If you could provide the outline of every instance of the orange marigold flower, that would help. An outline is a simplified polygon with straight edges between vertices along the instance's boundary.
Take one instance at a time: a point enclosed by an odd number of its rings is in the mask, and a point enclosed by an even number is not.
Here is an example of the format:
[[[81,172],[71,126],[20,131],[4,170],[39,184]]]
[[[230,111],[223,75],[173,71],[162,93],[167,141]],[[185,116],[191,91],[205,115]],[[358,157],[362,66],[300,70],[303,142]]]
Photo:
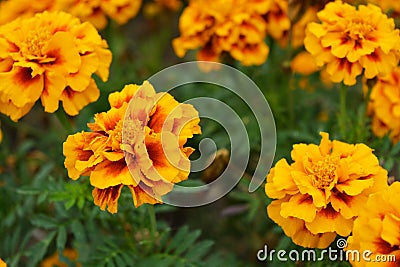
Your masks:
[[[379,6],[386,12],[390,12],[392,17],[396,17],[400,16],[400,3],[399,1],[387,0],[369,0],[368,2],[375,4]]]
[[[268,214],[271,219],[281,226],[286,235],[292,238],[293,242],[304,247],[310,247],[325,248],[334,240],[337,235],[348,236],[352,229],[354,219],[359,215],[360,209],[365,203],[369,194],[387,188],[387,171],[380,167],[378,160],[372,153],[372,149],[363,144],[353,145],[338,141],[330,141],[328,133],[321,133],[322,139],[320,145],[310,144],[311,145],[301,144],[294,145],[291,154],[293,162],[290,166],[284,158],[278,161],[267,177],[267,182],[265,188],[267,195],[272,198],[277,198],[268,207]]]
[[[318,68],[314,62],[311,54],[305,51],[302,51],[292,59],[290,66],[293,72],[295,73],[299,73],[305,75],[309,75],[317,71],[319,69]]]
[[[120,24],[125,24],[130,19],[137,15],[143,0],[59,0],[40,0],[32,1],[10,0],[6,0],[0,2],[0,25],[10,22],[21,17],[31,17],[36,13],[47,11],[51,12],[58,11],[65,11],[77,17],[83,21],[88,21],[94,25],[97,29],[103,29],[107,24],[107,17],[108,17]]]
[[[393,143],[400,141],[400,67],[397,67],[389,74],[383,76],[379,76],[376,83],[372,89],[370,94],[369,113],[372,117],[372,130],[377,137],[382,137],[388,133]]]
[[[0,257],[0,267],[7,267],[7,265]]]
[[[179,57],[183,57],[188,50],[202,48],[197,56],[199,60],[212,61],[219,61],[222,53],[227,52],[235,59],[239,61],[244,65],[259,65],[265,62],[269,52],[269,48],[264,41],[267,30],[267,23],[263,17],[266,13],[270,5],[268,0],[259,1],[255,0],[248,1],[240,0],[192,0],[184,10],[180,18],[179,25],[181,36],[173,40],[173,45],[175,52]]]
[[[58,1],[50,0],[22,1],[24,0],[5,0],[0,2],[0,25],[2,25],[12,21],[18,18],[24,18],[31,17],[38,13],[45,11],[54,11],[54,7]]]
[[[318,66],[326,65],[326,68],[333,82],[339,82],[343,81],[345,85],[354,85],[357,77],[364,71],[364,76],[369,79],[381,74],[389,73],[398,63],[398,48],[400,40],[399,30],[395,29],[394,21],[383,14],[379,7],[372,5],[359,5],[357,10],[355,7],[340,1],[336,1],[327,4],[323,10],[318,13],[318,17],[321,23],[311,23],[307,25],[306,36],[304,42],[306,49],[313,55]]]
[[[82,132],[69,136],[63,146],[63,151],[66,158],[64,164],[68,171],[69,177],[75,180],[82,176],[90,176],[90,183],[95,187],[93,191],[94,203],[104,210],[108,205],[108,211],[112,213],[117,212],[117,202],[124,185],[128,187],[132,193],[134,205],[137,207],[145,203],[161,203],[161,197],[172,190],[173,184],[187,179],[190,167],[189,155],[195,150],[184,146],[188,138],[200,133],[198,113],[192,105],[178,103],[169,93],[156,93],[150,83],[146,82],[140,87],[136,85],[128,85],[121,91],[109,95],[110,110],[95,115],[95,122],[87,124],[93,132]],[[122,139],[123,127],[128,130],[126,140]],[[132,105],[128,108],[128,104],[133,96]],[[129,116],[129,120],[125,120],[125,116]],[[173,164],[178,160],[178,164]]]
[[[58,252],[57,250],[54,254],[46,258],[41,262],[40,267],[55,267],[53,266],[60,267],[68,267],[69,265],[60,261]],[[72,261],[76,261],[77,260],[79,256],[76,250],[68,248],[65,248],[63,251],[63,256],[67,258]],[[81,266],[80,262],[73,266]]]
[[[270,0],[270,6],[268,12],[264,16],[267,23],[267,31],[269,35],[279,42],[281,46],[285,46],[287,41],[287,34],[291,26],[290,20],[288,16],[288,0]]]
[[[111,53],[107,48],[107,43],[100,36],[94,27],[88,22],[82,23],[76,18],[64,12],[44,12],[29,18],[16,20],[0,27],[0,112],[10,116],[12,120],[18,120],[28,112],[39,98],[46,112],[52,113],[57,110],[61,100],[64,110],[70,115],[77,115],[82,108],[88,104],[97,100],[99,96],[99,91],[91,75],[95,73],[104,81],[108,80]]]
[[[123,24],[127,23],[130,19],[136,16],[141,6],[142,0],[93,0],[89,1],[85,0],[67,0],[60,8],[78,17],[84,21],[88,21],[94,24],[96,28],[101,29],[105,28],[107,24],[107,16],[119,24]]]
[[[371,252],[370,257],[370,262],[361,256],[359,258],[349,259],[352,266],[400,266],[400,209],[399,205],[400,199],[400,182],[393,182],[387,189],[374,194],[369,197],[367,202],[364,204],[359,216],[355,221],[352,234],[348,239],[348,245],[345,250],[357,250],[361,253],[367,250]],[[382,260],[380,262],[376,261],[377,257]],[[383,259],[389,259],[384,262]]]

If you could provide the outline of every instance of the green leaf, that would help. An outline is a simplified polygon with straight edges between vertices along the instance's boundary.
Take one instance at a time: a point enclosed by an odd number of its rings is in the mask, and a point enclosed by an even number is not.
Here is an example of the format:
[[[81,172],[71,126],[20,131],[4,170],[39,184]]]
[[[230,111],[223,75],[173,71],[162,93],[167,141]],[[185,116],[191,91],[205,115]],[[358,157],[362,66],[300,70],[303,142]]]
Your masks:
[[[58,228],[57,241],[56,239],[57,248],[59,251],[63,251],[65,247],[67,239],[67,232],[65,227],[63,226],[59,226]]]
[[[40,214],[35,216],[31,219],[31,223],[36,226],[41,228],[48,229],[52,229],[57,228],[58,224],[58,222],[53,218],[43,214]]]
[[[185,256],[185,257],[189,259],[193,262],[202,259],[212,246],[213,246],[214,242],[210,240],[205,240],[198,243],[192,248],[189,250]]]
[[[38,243],[36,244],[27,251],[25,255],[30,259],[29,262],[29,266],[36,266],[37,263],[41,260],[42,260],[47,251],[49,245],[54,238],[56,234],[55,230],[54,232],[51,232]]]
[[[188,236],[184,238],[183,242],[181,242],[175,251],[174,255],[179,255],[185,251],[190,248],[197,239],[200,236],[201,232],[200,230],[196,230],[188,234]]]
[[[173,238],[168,246],[167,245],[166,252],[168,253],[177,248],[183,241],[185,237],[188,233],[188,226],[183,226],[185,227],[181,227]]]

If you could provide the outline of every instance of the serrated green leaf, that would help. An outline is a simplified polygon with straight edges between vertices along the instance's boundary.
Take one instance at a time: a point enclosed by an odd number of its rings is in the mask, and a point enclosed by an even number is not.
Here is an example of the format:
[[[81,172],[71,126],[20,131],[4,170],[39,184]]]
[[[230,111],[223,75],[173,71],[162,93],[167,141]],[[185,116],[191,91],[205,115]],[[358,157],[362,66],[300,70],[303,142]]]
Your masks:
[[[65,227],[63,226],[59,226],[58,228],[57,239],[56,241],[57,249],[62,252],[65,247],[67,239],[67,232]]]
[[[168,253],[176,249],[183,241],[185,237],[188,233],[188,226],[182,226],[178,231],[166,248],[166,252]]]
[[[40,194],[41,190],[36,188],[34,188],[31,186],[23,186],[18,188],[17,187],[16,191],[18,194],[27,195],[36,195]]]
[[[71,230],[73,234],[77,241],[84,243],[86,243],[86,234],[85,230],[83,226],[78,220],[73,220],[71,224]]]
[[[52,232],[48,233],[48,235],[39,242],[29,249],[25,254],[30,260],[29,261],[29,266],[36,266],[37,263],[41,260],[42,260],[47,250],[49,245],[54,238],[56,234],[55,230]]]
[[[70,199],[66,202],[64,204],[65,209],[68,210],[73,206],[74,206],[74,205],[76,201],[76,199],[72,198]]]
[[[123,267],[128,266],[126,262],[118,255],[115,257],[115,262],[118,267]]]
[[[391,156],[400,156],[398,155],[400,152],[400,142],[398,142],[391,150],[389,154]]]
[[[112,259],[109,259],[106,266],[109,267],[116,267],[116,266]]]
[[[207,253],[213,245],[214,243],[213,241],[209,240],[205,240],[198,243],[186,253],[185,257],[191,261],[198,261],[202,259]]]
[[[41,228],[48,229],[53,229],[57,227],[58,226],[58,222],[53,218],[46,215],[40,214],[35,216],[31,219],[31,223],[36,226]]]
[[[176,255],[180,255],[185,251],[190,248],[197,239],[200,236],[201,232],[200,230],[196,230],[194,231],[189,233],[183,240],[176,249],[174,253]]]

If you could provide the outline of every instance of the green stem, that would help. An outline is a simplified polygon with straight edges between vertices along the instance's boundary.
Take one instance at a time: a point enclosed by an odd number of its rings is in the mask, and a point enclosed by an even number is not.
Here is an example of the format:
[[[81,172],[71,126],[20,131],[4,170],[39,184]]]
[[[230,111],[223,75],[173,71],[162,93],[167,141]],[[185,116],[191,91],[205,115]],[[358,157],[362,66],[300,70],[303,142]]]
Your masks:
[[[343,139],[346,140],[346,136],[348,124],[348,119],[347,115],[346,102],[347,89],[345,85],[342,82],[340,85],[340,107],[339,122],[339,126],[341,133]]]
[[[148,210],[150,221],[150,234],[152,239],[152,243],[156,242],[155,241],[155,240],[157,229],[156,217],[155,213],[154,206],[150,204],[148,204]]]
[[[59,109],[56,111],[56,115],[59,121],[65,130],[68,134],[73,133],[73,128],[64,111],[65,110]]]

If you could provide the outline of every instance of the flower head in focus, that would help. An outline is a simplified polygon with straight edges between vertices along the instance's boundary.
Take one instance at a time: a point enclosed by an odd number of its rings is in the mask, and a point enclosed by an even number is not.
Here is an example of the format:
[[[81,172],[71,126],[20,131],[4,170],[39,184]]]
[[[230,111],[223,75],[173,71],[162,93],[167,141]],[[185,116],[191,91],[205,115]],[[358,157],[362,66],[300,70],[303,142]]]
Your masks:
[[[12,120],[18,120],[30,110],[36,101],[40,99],[45,111],[51,113],[57,110],[61,101],[64,109],[68,115],[77,115],[83,107],[97,100],[99,96],[99,90],[92,76],[95,72],[104,81],[108,80],[109,68],[111,61],[111,54],[106,43],[90,23],[82,23],[76,18],[64,12],[44,12],[29,18],[16,20],[0,27],[0,112],[10,116]]]
[[[398,64],[398,56],[400,39],[399,30],[395,29],[394,21],[386,16],[379,7],[372,5],[359,5],[357,10],[355,7],[340,1],[335,1],[327,4],[323,10],[318,13],[318,17],[321,23],[309,23],[307,27],[304,43],[306,48],[314,57],[316,63],[319,67],[326,65],[326,69],[334,83],[343,81],[345,85],[354,85],[356,82],[356,77],[362,74],[368,79],[374,78],[375,76],[388,73]]]
[[[137,207],[145,203],[161,203],[161,197],[172,190],[173,184],[187,179],[190,169],[189,155],[194,151],[191,147],[183,147],[189,137],[200,133],[198,113],[190,104],[181,104],[167,93],[156,93],[150,83],[146,82],[141,86],[128,85],[121,91],[109,95],[110,110],[95,115],[95,122],[87,124],[92,132],[82,132],[69,136],[65,142],[63,147],[65,162],[69,177],[75,180],[82,176],[90,176],[90,184],[95,187],[93,191],[94,203],[104,210],[108,205],[108,211],[112,213],[117,212],[117,203],[123,187],[127,186],[132,193],[134,205]],[[132,104],[127,107],[132,98]]]
[[[380,167],[378,160],[373,154],[371,149],[363,144],[353,145],[338,141],[330,141],[328,133],[321,133],[322,139],[319,146],[312,144],[295,144],[291,153],[293,163],[289,165],[285,159],[278,161],[267,177],[265,189],[268,196],[275,199],[268,207],[268,214],[271,219],[281,226],[286,235],[292,238],[294,243],[306,247],[326,248],[334,240],[337,235],[348,236],[352,229],[354,219],[358,216],[362,207],[370,194],[383,189],[387,187],[387,171]]]
[[[399,266],[400,260],[400,209],[399,205],[400,199],[400,182],[394,182],[385,190],[376,193],[370,196],[367,201],[363,206],[359,217],[355,220],[352,235],[348,239],[348,245],[345,250],[371,251],[370,261],[366,261],[362,256],[358,259],[350,259],[351,266]],[[378,256],[382,259],[389,259],[389,256],[396,260],[390,260],[378,262],[371,260]]]
[[[394,144],[400,141],[400,69],[398,66],[390,73],[383,76],[379,76],[376,83],[371,90],[368,110],[370,115],[372,116],[372,130],[375,135],[382,138],[384,135],[388,134]]]

